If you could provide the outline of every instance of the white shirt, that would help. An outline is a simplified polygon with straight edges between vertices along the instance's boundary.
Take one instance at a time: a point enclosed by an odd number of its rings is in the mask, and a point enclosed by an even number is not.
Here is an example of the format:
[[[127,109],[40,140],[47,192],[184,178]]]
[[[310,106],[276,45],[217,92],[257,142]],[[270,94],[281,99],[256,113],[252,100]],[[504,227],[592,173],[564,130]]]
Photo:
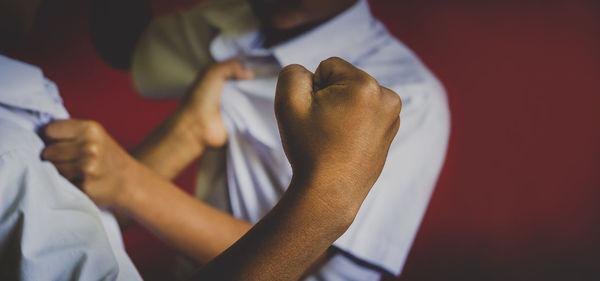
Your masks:
[[[258,74],[256,79],[245,81],[230,81],[224,86],[221,108],[229,135],[228,145],[223,151],[207,152],[201,166],[198,192],[210,202],[225,207],[219,201],[227,199],[231,212],[237,217],[256,223],[274,206],[289,184],[291,177],[291,169],[282,149],[273,110],[273,104],[277,74],[282,66],[294,63],[301,64],[313,72],[322,60],[334,56],[341,57],[369,73],[382,85],[395,91],[403,100],[400,129],[391,147],[387,161],[381,175],[364,202],[353,224],[333,245],[337,248],[372,267],[362,267],[339,254],[311,278],[323,280],[378,280],[379,274],[375,268],[397,275],[401,270],[425,211],[444,160],[449,134],[450,119],[445,91],[439,82],[409,49],[390,35],[383,25],[372,16],[366,1],[360,1],[333,19],[298,37],[267,49],[262,47],[263,37],[257,29],[258,24],[247,3],[236,0],[222,0],[199,5],[191,10],[154,21],[140,40],[133,58],[133,78],[136,86],[142,95],[155,98],[181,96],[193,81],[199,71],[212,62],[237,57]],[[217,186],[212,190],[206,190],[206,186]]]
[[[99,210],[87,196],[60,175],[51,163],[41,160],[40,155],[45,144],[36,133],[40,127],[54,119],[68,118],[55,84],[45,78],[39,68],[16,61],[0,55],[0,280],[134,280],[142,280],[124,249],[119,228],[115,219],[109,212]]]

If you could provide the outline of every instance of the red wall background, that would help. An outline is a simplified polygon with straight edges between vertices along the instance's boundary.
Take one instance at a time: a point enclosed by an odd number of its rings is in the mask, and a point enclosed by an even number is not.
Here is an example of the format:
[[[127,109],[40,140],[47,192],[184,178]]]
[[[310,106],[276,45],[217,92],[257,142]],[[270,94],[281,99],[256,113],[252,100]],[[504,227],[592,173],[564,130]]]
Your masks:
[[[373,11],[395,35],[416,51],[444,83],[448,91],[452,115],[452,132],[447,161],[429,208],[400,280],[600,280],[600,2],[588,0],[372,0]],[[124,147],[131,147],[153,129],[176,105],[176,101],[148,101],[137,96],[126,73],[115,71],[104,65],[91,46],[88,31],[88,1],[53,0],[44,5],[38,27],[31,39],[11,50],[9,55],[40,66],[59,86],[67,107],[74,117],[99,120]],[[125,232],[128,249],[146,280],[169,280],[174,254],[139,226]],[[193,0],[154,0],[155,10],[164,13],[193,4]],[[177,181],[181,186],[191,188],[193,181],[193,167]]]

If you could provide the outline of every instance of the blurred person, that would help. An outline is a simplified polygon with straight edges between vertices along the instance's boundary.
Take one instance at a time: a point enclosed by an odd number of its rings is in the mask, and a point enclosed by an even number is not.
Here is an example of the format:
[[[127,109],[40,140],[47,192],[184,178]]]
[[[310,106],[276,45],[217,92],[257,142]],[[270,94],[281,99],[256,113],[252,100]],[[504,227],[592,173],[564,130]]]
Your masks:
[[[133,202],[140,193],[120,192],[118,197],[105,196],[112,187],[138,191],[142,188],[163,188],[162,199],[169,202],[184,203],[178,197],[178,189],[132,158],[95,122],[69,119],[55,84],[48,80],[37,67],[0,55],[0,216],[0,280],[142,280],[124,251],[117,224],[111,213],[97,208],[84,194],[59,174],[55,166],[65,175],[69,168],[82,168],[88,177],[77,180],[81,188],[89,192],[93,188],[102,192],[93,195],[92,199],[106,198],[103,203],[114,211],[118,201]],[[195,276],[195,280],[296,280],[327,247],[348,228],[367,194],[381,171],[390,145],[399,127],[400,100],[395,93],[378,85],[369,75],[340,59],[333,58],[323,62],[315,74],[295,64],[282,69],[277,89],[275,109],[283,143],[296,177],[278,205],[235,244],[209,263]],[[18,0],[0,2],[0,50],[12,39],[18,38],[32,26],[39,2]],[[84,156],[86,161],[79,163],[70,162],[71,155]],[[93,147],[80,139],[103,140]],[[355,172],[368,156],[368,168]],[[103,173],[108,173],[121,181],[113,182]],[[346,130],[348,124],[356,125],[356,129]],[[39,157],[53,158],[52,164]],[[370,136],[358,138],[363,132]],[[343,159],[346,165],[338,165]]]
[[[39,68],[0,55],[0,227],[0,280],[142,280],[125,252],[117,222],[110,212],[98,209],[89,198],[59,174],[52,164],[39,158],[44,145],[42,139],[35,133],[50,120],[68,118],[55,85],[44,76]]]
[[[222,92],[223,98],[217,107],[215,98],[211,108],[195,106],[189,98],[182,99],[197,113],[196,121],[190,122],[186,130],[177,130],[174,121],[168,120],[132,152],[136,158],[167,179],[172,179],[187,165],[205,151],[197,182],[197,197],[238,219],[224,219],[220,227],[230,229],[230,235],[214,237],[214,245],[222,249],[234,241],[270,210],[280,198],[292,178],[292,171],[281,148],[275,116],[271,110],[278,71],[285,65],[295,62],[313,71],[324,58],[339,56],[369,73],[381,84],[394,90],[404,100],[403,125],[392,147],[385,168],[351,227],[315,265],[308,280],[377,280],[384,274],[398,275],[401,271],[427,206],[445,157],[449,132],[449,112],[445,91],[440,83],[409,49],[397,40],[372,16],[367,1],[361,0],[247,0],[214,0],[166,17],[153,19],[148,1],[138,0],[124,4],[120,1],[95,1],[93,5],[92,37],[99,52],[108,63],[122,69],[130,69],[135,86],[143,96],[151,98],[182,97],[194,83],[197,74],[206,72],[210,65],[235,58],[242,62],[243,67],[253,72],[253,76],[229,75],[236,79],[214,89]],[[194,245],[193,240],[175,236],[166,238],[201,265],[218,251],[208,255],[201,252],[202,245]],[[210,127],[211,135],[183,137],[181,131],[194,132]],[[193,216],[173,210],[175,216]],[[185,225],[191,232],[199,226]],[[203,149],[198,149],[198,143],[203,143]]]
[[[34,25],[39,1],[15,1],[0,1],[0,280],[142,280],[125,251],[117,222],[109,211],[100,209],[84,194],[59,174],[52,164],[46,161],[41,161],[40,156],[44,143],[37,133],[45,124],[53,120],[70,118],[63,105],[56,85],[45,77],[39,68],[1,55],[5,49],[24,38]]]

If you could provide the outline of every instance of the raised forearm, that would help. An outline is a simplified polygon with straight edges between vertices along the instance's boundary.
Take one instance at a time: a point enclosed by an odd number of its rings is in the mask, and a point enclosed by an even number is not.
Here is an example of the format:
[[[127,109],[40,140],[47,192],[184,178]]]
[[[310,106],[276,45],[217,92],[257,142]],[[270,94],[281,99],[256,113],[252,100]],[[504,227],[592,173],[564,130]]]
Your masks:
[[[201,269],[194,280],[246,280],[275,281],[298,280],[308,268],[324,254],[327,249],[349,226],[359,206],[342,206],[337,204],[332,200],[323,200],[322,195],[310,190],[316,189],[310,186],[296,186],[292,184],[277,206],[229,249]]]
[[[252,225],[245,221],[237,219],[197,200],[187,194],[169,182],[156,175],[146,167],[139,165],[135,175],[131,176],[128,185],[134,188],[126,189],[126,193],[117,205],[118,209],[125,212],[148,228],[159,237],[179,251],[192,258],[200,264],[204,264],[211,260],[240,238]]]
[[[283,145],[294,174],[291,184],[276,207],[231,247],[201,270],[197,276],[197,280],[237,280],[286,281],[297,280],[351,224],[365,198],[381,172],[389,147],[398,129],[401,102],[396,94],[385,88],[380,87],[372,77],[339,58],[330,58],[319,65],[315,74],[298,65],[287,66],[280,71],[274,106]]]

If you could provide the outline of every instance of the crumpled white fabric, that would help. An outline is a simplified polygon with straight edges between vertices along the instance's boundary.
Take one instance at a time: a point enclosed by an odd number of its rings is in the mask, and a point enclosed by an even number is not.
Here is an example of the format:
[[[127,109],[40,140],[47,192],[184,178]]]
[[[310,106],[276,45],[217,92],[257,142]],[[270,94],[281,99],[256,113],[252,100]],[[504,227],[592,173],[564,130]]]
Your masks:
[[[0,280],[21,280],[25,281],[56,280],[141,280],[140,276],[124,249],[119,227],[113,215],[106,211],[100,211],[87,196],[60,175],[52,164],[41,160],[40,156],[44,143],[37,134],[38,129],[52,120],[69,118],[55,84],[45,78],[40,69],[0,55]]]

